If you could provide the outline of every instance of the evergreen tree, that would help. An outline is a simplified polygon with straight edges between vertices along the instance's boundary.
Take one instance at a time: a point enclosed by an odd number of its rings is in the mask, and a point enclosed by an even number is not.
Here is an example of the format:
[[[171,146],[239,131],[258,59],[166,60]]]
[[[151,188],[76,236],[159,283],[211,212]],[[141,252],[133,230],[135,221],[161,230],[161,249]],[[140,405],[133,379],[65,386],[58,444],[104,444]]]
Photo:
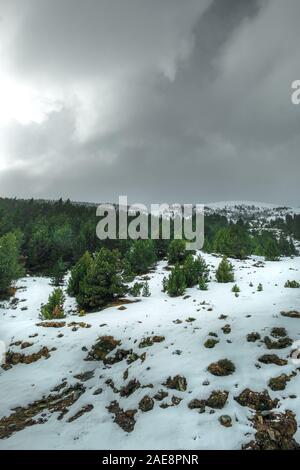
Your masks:
[[[131,247],[127,253],[125,259],[125,263],[127,263],[127,269],[133,273],[138,274],[143,274],[149,271],[149,270],[154,264],[156,260],[155,248],[152,240],[136,240]]]
[[[62,260],[60,257],[54,266],[52,272],[52,277],[51,281],[52,285],[58,287],[62,285],[66,269],[65,263]]]
[[[183,295],[184,292],[186,288],[186,283],[184,271],[182,267],[178,264],[176,264],[172,269],[168,279],[167,286],[167,293],[172,297]]]
[[[257,287],[257,291],[259,292],[263,291],[263,286],[260,282]]]
[[[149,287],[148,281],[147,280],[144,284],[142,292],[142,296],[144,297],[148,297],[152,295],[151,294]]]
[[[264,255],[266,260],[271,261],[276,261],[279,259],[280,255],[280,251],[276,240],[272,238],[268,238],[268,239],[264,248]]]
[[[111,251],[103,247],[96,254],[91,264],[88,266],[86,274],[83,279],[79,284],[79,291],[76,297],[78,304],[83,308],[87,310],[92,310],[104,308],[108,304],[114,299],[122,296],[126,293],[127,289],[123,282],[121,271],[121,266],[119,253],[116,249]]]
[[[213,248],[215,252],[220,253],[228,257],[240,259],[245,259],[251,252],[251,239],[246,226],[240,219],[236,224],[230,224],[229,226],[218,231],[214,239]]]
[[[65,298],[62,289],[56,288],[49,296],[47,304],[41,306],[41,310],[40,315],[41,319],[46,320],[56,319],[60,319],[65,317],[64,310],[64,306]]]
[[[67,289],[68,295],[76,297],[79,293],[80,289],[80,285],[83,281],[89,269],[93,262],[93,258],[88,251],[86,251],[72,269]]]
[[[130,288],[129,292],[132,296],[137,297],[141,295],[141,292],[143,288],[143,283],[137,282],[135,282],[133,286]]]
[[[199,289],[204,291],[209,289],[208,288],[208,287],[205,276],[200,276],[199,281]]]
[[[232,264],[228,261],[226,257],[224,257],[220,263],[217,269],[216,274],[216,278],[219,283],[225,283],[232,282],[234,281],[234,277],[233,268]]]
[[[186,242],[183,240],[179,239],[175,239],[170,242],[168,252],[168,260],[169,264],[171,264],[182,263],[188,255],[189,253],[186,249]]]
[[[206,280],[209,271],[204,259],[200,255],[194,259],[193,255],[189,254],[186,258],[183,265],[185,276],[186,283],[187,287],[192,287],[198,284],[200,276],[203,276]]]
[[[8,292],[12,282],[16,280],[24,274],[24,270],[20,262],[20,240],[17,234],[13,233],[8,233],[0,238],[0,296],[5,297],[10,292]]]

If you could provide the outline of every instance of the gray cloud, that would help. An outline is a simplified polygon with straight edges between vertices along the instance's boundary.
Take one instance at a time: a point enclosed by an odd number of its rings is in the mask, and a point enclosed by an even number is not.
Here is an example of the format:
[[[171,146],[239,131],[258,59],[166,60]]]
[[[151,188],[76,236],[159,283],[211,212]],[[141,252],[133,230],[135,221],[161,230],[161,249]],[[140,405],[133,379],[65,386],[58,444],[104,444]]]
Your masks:
[[[86,0],[56,0],[1,0],[0,7],[1,24],[0,39],[6,38],[4,51],[6,73],[15,80],[36,90],[41,100],[51,100],[53,106],[46,110],[42,121],[25,123],[8,122],[0,128],[0,153],[5,163],[0,170],[1,191],[3,195],[26,197],[68,197],[78,200],[117,200],[118,194],[128,194],[130,201],[153,202],[204,202],[212,200],[238,199],[255,200],[299,205],[298,177],[300,168],[298,157],[300,108],[291,104],[291,82],[300,77],[300,52],[297,47],[300,5],[297,0],[223,0],[208,1],[143,0]]]

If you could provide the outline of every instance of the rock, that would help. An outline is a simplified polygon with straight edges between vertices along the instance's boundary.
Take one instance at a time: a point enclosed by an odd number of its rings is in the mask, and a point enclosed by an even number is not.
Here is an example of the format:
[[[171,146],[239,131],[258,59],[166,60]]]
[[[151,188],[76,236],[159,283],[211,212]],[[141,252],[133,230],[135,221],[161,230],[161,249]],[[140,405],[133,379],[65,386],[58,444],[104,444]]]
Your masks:
[[[217,343],[218,345],[219,341],[211,338],[210,338],[206,340],[204,344],[204,347],[209,348],[214,348]]]
[[[252,450],[299,450],[300,447],[293,437],[297,430],[297,423],[294,414],[290,411],[285,411],[287,412],[277,414],[273,413],[263,416],[257,412],[252,421],[254,426],[257,431],[255,435],[255,440],[253,440],[244,446],[243,449]]]
[[[21,347],[21,349],[25,349],[32,346],[34,344],[30,342],[22,342]]]
[[[274,391],[278,391],[283,390],[286,388],[286,384],[290,381],[290,377],[289,376],[285,374],[281,374],[280,376],[276,377],[270,379],[268,384],[270,388]]]
[[[291,318],[296,319],[294,318],[300,319],[300,312],[296,311],[287,311],[289,312],[282,311],[281,314],[282,316]]]
[[[103,389],[101,388],[97,388],[93,393],[93,395],[98,395],[102,393],[103,391]]]
[[[108,354],[121,344],[120,340],[116,340],[113,336],[103,336],[99,338],[98,339],[94,346],[93,344],[91,351],[88,354],[86,360],[104,360]]]
[[[25,364],[29,364],[37,361],[43,357],[47,360],[50,356],[50,351],[47,347],[43,347],[36,353],[35,353],[28,355],[23,354],[19,353],[15,353],[11,351],[8,351],[5,357],[6,362],[2,366],[3,369],[5,365],[16,365],[20,363]]]
[[[124,411],[124,410],[120,408],[119,404],[115,401],[113,401],[107,408],[109,412],[115,415],[114,422],[120,426],[125,432],[131,432],[135,429],[134,428],[136,422],[135,417],[134,417],[137,411],[138,410],[130,410]]]
[[[224,334],[230,334],[231,332],[231,326],[228,324],[225,325],[225,326],[221,328]]]
[[[209,397],[206,401],[207,406],[211,408],[218,409],[222,409],[225,405],[227,401],[229,393],[230,392],[225,391],[221,391],[217,390],[218,391],[213,391]]]
[[[218,362],[210,364],[207,369],[212,375],[219,376],[225,376],[230,375],[235,372],[235,367],[233,363],[230,360],[226,359],[222,359],[218,361]]]
[[[138,380],[134,379],[133,379],[129,381],[128,384],[123,387],[120,391],[120,396],[123,397],[127,397],[131,395],[139,388],[140,388],[140,383]]]
[[[152,410],[154,406],[154,399],[147,395],[145,395],[141,400],[139,403],[139,409],[144,412],[146,412]]]
[[[116,353],[112,356],[106,357],[103,359],[103,363],[105,364],[112,365],[116,363],[120,362],[129,355],[132,354],[132,350],[117,349]]]
[[[255,392],[247,388],[238,396],[233,399],[238,402],[242,406],[246,406],[257,411],[269,411],[277,407],[279,400],[277,399],[272,400],[267,390],[265,390],[262,392]]]
[[[206,403],[205,400],[194,399],[189,402],[188,407],[190,409],[198,409],[201,411],[199,412],[204,412],[205,410]]]
[[[60,328],[65,326],[66,324],[66,322],[62,321],[45,321],[43,322],[37,323],[36,326],[47,327]]]
[[[280,366],[283,366],[288,364],[288,361],[284,359],[279,358],[276,354],[266,354],[259,357],[258,361],[265,364],[272,364]]]
[[[272,337],[278,338],[285,337],[287,336],[287,332],[285,328],[279,327],[274,327],[273,329],[272,327],[271,333],[270,333]]]
[[[158,401],[161,401],[168,396],[168,392],[164,391],[165,390],[161,390],[159,391],[154,395],[154,399]]]
[[[122,304],[119,308],[118,306],[118,310],[123,311],[127,309],[128,308],[123,305]]]
[[[261,335],[257,332],[252,332],[247,335],[247,341],[250,342],[255,342],[261,339]]]
[[[88,405],[83,406],[78,412],[67,420],[68,423],[72,422],[80,417],[84,414],[93,410],[94,406],[92,404],[88,404]]]
[[[177,374],[174,378],[169,377],[164,385],[168,388],[171,389],[175,389],[179,391],[186,391],[187,387],[187,382],[185,377],[178,375]]]
[[[281,338],[280,338],[276,341],[271,340],[267,335],[264,339],[264,342],[268,350],[269,349],[283,349],[289,347],[293,344],[293,340],[287,337]]]
[[[141,342],[139,344],[139,348],[143,348],[152,346],[155,343],[161,342],[165,340],[165,337],[163,336],[155,336],[151,337],[143,338]]]
[[[221,425],[228,428],[228,427],[232,427],[232,418],[228,415],[222,415],[219,417],[219,421]]]
[[[90,370],[80,374],[74,375],[73,377],[83,382],[87,381],[94,377],[94,370]]]

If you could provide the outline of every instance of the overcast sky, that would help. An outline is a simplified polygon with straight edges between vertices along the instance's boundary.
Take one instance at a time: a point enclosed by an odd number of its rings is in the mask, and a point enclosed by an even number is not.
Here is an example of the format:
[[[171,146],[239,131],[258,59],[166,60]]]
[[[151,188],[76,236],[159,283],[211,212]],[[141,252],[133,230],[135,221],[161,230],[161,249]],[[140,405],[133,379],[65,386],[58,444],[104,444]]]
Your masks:
[[[117,201],[119,195],[127,194],[130,202],[189,202],[198,203],[222,200],[251,200],[299,205],[300,143],[300,106],[291,104],[291,82],[300,78],[300,0],[0,0],[0,195],[15,197],[69,198],[86,201]]]

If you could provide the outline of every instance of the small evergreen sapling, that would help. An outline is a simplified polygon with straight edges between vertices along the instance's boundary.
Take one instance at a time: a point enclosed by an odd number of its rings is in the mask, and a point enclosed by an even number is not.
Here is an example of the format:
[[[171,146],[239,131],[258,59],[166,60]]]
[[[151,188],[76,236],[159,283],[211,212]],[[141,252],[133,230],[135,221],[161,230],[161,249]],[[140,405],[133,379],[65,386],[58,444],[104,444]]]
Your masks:
[[[176,264],[172,269],[167,282],[167,293],[172,297],[174,297],[179,296],[184,294],[186,287],[186,283],[184,271],[182,267],[178,264]]]
[[[149,287],[148,281],[147,280],[144,284],[142,292],[142,296],[145,297],[150,297],[151,295],[151,293]]]
[[[257,287],[257,291],[259,292],[263,291],[263,286],[260,282]]]
[[[199,289],[204,291],[208,290],[208,285],[207,285],[205,276],[200,276],[199,281]]]
[[[288,282],[287,280],[284,286],[286,288],[299,288],[300,286],[299,282],[295,281],[297,280],[291,280],[293,281],[288,280]]]
[[[64,311],[64,307],[65,297],[63,292],[61,288],[56,288],[49,296],[47,304],[41,306],[40,318],[44,320],[60,319],[65,317]]]
[[[234,281],[234,277],[233,268],[232,264],[228,261],[226,257],[224,257],[220,263],[216,272],[216,278],[219,283],[227,283],[232,282]]]

